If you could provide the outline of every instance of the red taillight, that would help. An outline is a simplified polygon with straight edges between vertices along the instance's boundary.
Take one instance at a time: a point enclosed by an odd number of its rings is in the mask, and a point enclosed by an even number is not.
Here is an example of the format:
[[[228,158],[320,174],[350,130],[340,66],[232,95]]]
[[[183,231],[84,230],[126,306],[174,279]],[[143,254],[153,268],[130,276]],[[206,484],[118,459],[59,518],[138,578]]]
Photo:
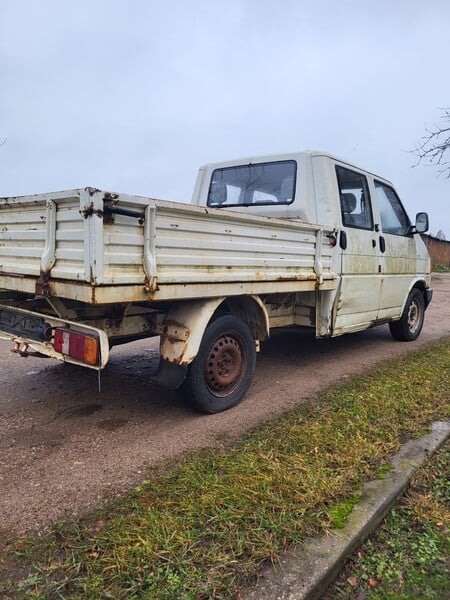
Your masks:
[[[99,341],[97,337],[66,328],[56,328],[54,336],[54,347],[56,351],[80,361],[93,365],[97,365],[99,361]]]

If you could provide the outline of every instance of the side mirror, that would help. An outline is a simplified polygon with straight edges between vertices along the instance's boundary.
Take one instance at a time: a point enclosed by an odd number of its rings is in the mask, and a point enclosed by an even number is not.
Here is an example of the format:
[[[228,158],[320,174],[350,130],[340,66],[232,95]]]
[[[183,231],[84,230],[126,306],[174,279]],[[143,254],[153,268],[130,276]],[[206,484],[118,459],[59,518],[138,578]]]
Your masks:
[[[416,214],[415,231],[415,232],[420,233],[425,233],[429,228],[429,223],[428,214],[425,212],[420,212]]]

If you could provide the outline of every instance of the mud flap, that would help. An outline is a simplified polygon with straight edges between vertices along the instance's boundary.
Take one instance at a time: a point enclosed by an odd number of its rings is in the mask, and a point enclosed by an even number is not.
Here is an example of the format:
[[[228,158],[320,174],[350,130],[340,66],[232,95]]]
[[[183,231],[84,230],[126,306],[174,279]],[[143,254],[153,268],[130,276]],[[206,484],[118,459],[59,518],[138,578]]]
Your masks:
[[[188,365],[180,365],[169,362],[161,357],[157,371],[152,380],[157,384],[163,387],[174,390],[178,389],[184,381],[187,375]]]

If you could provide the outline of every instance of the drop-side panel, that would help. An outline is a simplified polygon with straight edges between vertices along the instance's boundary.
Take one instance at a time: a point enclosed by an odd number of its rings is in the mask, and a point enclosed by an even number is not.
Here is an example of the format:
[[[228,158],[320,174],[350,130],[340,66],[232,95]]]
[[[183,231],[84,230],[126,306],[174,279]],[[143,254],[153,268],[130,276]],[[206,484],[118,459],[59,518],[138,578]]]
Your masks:
[[[300,224],[284,223],[273,220],[237,220],[224,214],[185,214],[158,209],[156,221],[156,258],[159,283],[202,281],[215,277],[228,281],[265,280],[289,278],[315,277],[314,267],[316,244],[316,232],[303,228]],[[330,270],[330,252],[324,251],[323,256],[324,269]]]
[[[89,270],[86,266],[85,245],[84,241],[86,228],[85,220],[80,213],[80,197],[78,189],[68,192],[46,194],[24,197],[0,199],[0,273],[11,275],[40,277],[43,257],[47,252],[47,260],[51,267],[51,276],[55,278],[89,281]]]
[[[45,204],[39,204],[32,202],[20,203],[0,201],[0,272],[5,272],[10,274],[39,276],[41,257],[45,247],[46,213]]]
[[[285,221],[216,210],[208,210],[160,201],[153,201],[155,208],[151,231],[155,246],[154,255],[158,285],[211,281],[211,277],[223,282],[242,281],[254,281],[315,279],[317,227],[294,221]],[[122,283],[141,283],[145,277],[143,266],[144,260],[144,226],[135,219],[115,214],[114,223],[104,223],[104,269],[101,284]],[[328,238],[322,237],[320,259],[325,279],[330,277],[332,247]],[[133,208],[132,203],[120,202],[121,208]]]

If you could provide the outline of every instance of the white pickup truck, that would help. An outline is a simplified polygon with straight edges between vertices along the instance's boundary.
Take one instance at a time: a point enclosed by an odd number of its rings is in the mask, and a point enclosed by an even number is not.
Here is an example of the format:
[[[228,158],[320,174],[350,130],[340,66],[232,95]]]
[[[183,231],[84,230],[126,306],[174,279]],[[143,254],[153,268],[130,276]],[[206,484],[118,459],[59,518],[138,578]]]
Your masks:
[[[429,255],[418,233],[428,230],[427,213],[419,213],[413,226],[390,182],[324,152],[303,152],[210,164],[200,168],[191,205],[107,192],[89,188],[53,193],[0,199],[0,337],[10,339],[18,355],[36,353],[101,371],[108,362],[111,346],[145,337],[160,336],[160,363],[155,382],[175,388],[181,386],[195,409],[211,414],[232,407],[242,399],[251,383],[260,342],[268,338],[271,328],[290,326],[313,327],[317,337],[332,337],[388,322],[395,339],[412,341],[420,334],[427,305],[431,300]]]

